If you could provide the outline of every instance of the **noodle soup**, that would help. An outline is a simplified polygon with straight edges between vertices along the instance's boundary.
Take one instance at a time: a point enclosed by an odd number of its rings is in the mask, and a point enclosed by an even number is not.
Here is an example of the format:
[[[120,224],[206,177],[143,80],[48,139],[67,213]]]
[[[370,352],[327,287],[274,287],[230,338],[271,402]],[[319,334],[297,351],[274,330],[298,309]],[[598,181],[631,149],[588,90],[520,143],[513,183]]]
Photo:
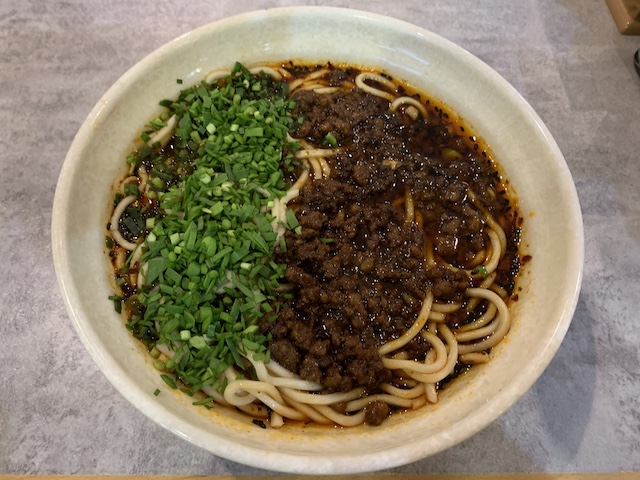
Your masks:
[[[127,157],[130,174],[119,182],[106,238],[118,293],[111,297],[134,336],[145,343],[168,388],[181,388],[197,405],[234,407],[244,411],[259,425],[277,428],[290,421],[346,426],[378,425],[394,412],[436,403],[445,383],[474,365],[490,361],[489,350],[504,338],[510,327],[509,308],[521,259],[518,247],[521,217],[495,165],[473,134],[425,96],[411,91],[384,73],[335,66],[303,67],[287,64],[210,72],[201,84],[183,91],[178,100],[162,100],[165,112],[150,122],[141,137],[141,145]]]

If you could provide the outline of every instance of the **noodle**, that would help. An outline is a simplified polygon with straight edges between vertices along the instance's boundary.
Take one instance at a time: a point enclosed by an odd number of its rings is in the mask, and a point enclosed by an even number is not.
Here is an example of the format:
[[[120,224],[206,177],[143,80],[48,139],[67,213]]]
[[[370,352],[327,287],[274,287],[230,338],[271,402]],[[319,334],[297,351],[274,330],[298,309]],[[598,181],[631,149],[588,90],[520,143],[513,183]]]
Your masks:
[[[402,336],[397,339],[387,343],[379,348],[378,353],[382,356],[387,354],[404,346],[418,334],[425,324],[428,318],[433,300],[433,295],[429,292],[425,298],[419,315],[414,324]]]
[[[373,95],[386,99],[390,101],[394,101],[395,97],[394,95],[388,92],[372,87],[365,82],[368,80],[372,80],[386,87],[391,90],[395,90],[395,85],[390,81],[381,75],[367,72],[363,72],[356,77],[356,85],[362,90]]]
[[[120,219],[126,208],[137,200],[137,197],[131,195],[122,199],[114,210],[110,220],[110,225],[109,230],[114,240],[121,246],[132,252],[138,246],[134,243],[126,240],[119,231],[118,226]]]
[[[507,335],[511,325],[508,303],[518,265],[516,211],[504,195],[493,169],[484,184],[447,187],[437,175],[432,180],[455,206],[453,212],[435,213],[429,191],[411,183],[380,187],[383,210],[365,210],[373,200],[353,197],[357,187],[376,189],[370,178],[372,169],[358,160],[350,169],[343,166],[359,154],[352,145],[359,136],[374,146],[375,168],[403,178],[409,170],[406,159],[392,150],[379,153],[369,131],[368,116],[358,117],[353,132],[345,130],[343,117],[308,127],[305,110],[297,125],[291,112],[314,99],[343,99],[352,94],[382,108],[382,114],[402,119],[404,129],[440,121],[445,114],[381,73],[337,70],[332,66],[309,70],[285,65],[210,71],[201,86],[183,92],[180,101],[197,96],[208,108],[198,129],[188,130],[196,120],[174,109],[150,124],[154,127],[143,139],[146,146],[128,158],[131,174],[120,181],[108,227],[116,280],[123,295],[130,330],[148,345],[158,367],[208,401],[266,420],[272,428],[281,428],[291,421],[348,427],[367,423],[375,425],[395,410],[412,410],[436,402],[444,381],[474,365],[490,362],[489,351]],[[277,345],[305,342],[305,354],[328,366],[332,333],[301,341],[303,325],[290,338],[284,336],[292,326],[277,327],[280,316],[296,317],[298,303],[311,303],[318,313],[332,300],[330,290],[309,300],[299,292],[313,283],[312,273],[322,270],[327,278],[341,280],[330,268],[329,260],[343,248],[352,248],[356,274],[373,291],[384,283],[384,294],[374,295],[355,289],[343,291],[341,308],[370,320],[377,315],[366,305],[393,303],[404,317],[381,316],[375,358],[386,377],[374,385],[322,382],[313,364],[291,360]],[[230,97],[242,115],[226,126],[213,123],[223,93],[240,91],[244,86],[255,93],[268,88],[271,95],[290,94],[278,103],[285,113],[280,120],[254,97],[246,102]],[[382,238],[417,257],[409,274],[427,280],[415,287],[404,287],[371,246]],[[287,270],[278,265],[299,238],[317,242],[307,252],[311,273],[289,266]],[[434,171],[449,162],[484,161],[479,154],[463,152],[445,144],[434,154],[443,156]],[[321,235],[360,215],[379,229],[362,233],[365,224],[347,228],[346,244],[339,233]],[[284,123],[272,144],[246,153],[242,144],[260,141],[278,120]],[[321,220],[313,206],[323,201],[335,217]],[[280,170],[261,173],[267,155],[273,155]],[[178,290],[188,298],[182,304],[166,300]],[[330,252],[321,263],[311,254],[321,250]],[[469,232],[453,235],[466,222],[473,226]],[[235,220],[250,232],[240,238],[240,230],[233,227]],[[402,222],[381,220],[385,216],[401,215]],[[464,221],[445,223],[463,211]],[[202,352],[223,352],[201,361]],[[413,148],[411,136],[402,146],[408,152]],[[191,249],[193,256],[179,264],[182,255]],[[202,202],[194,208],[187,200],[197,197]],[[255,177],[242,177],[256,166]],[[455,125],[444,124],[450,137]],[[236,144],[240,150],[231,154],[226,151]],[[164,248],[155,246],[164,237]],[[240,297],[252,300],[243,306]],[[485,198],[496,199],[491,207]],[[334,320],[329,314],[326,327]]]
[[[391,103],[390,108],[391,111],[396,111],[400,106],[404,105],[408,105],[415,110],[411,110],[407,109],[407,113],[411,116],[413,120],[416,120],[418,117],[417,113],[411,113],[417,110],[422,117],[427,117],[428,113],[424,105],[414,98],[405,96],[394,99]]]

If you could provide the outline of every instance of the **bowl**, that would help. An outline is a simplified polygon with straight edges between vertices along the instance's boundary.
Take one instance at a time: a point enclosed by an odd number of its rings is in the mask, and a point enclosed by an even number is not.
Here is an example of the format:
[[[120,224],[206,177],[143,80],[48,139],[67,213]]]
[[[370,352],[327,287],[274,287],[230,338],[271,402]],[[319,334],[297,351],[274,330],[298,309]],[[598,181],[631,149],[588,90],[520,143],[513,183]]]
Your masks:
[[[225,19],[187,33],[147,56],[121,77],[98,102],[80,128],[67,155],[58,182],[53,209],[52,232],[53,253],[58,282],[75,330],[92,358],[115,388],[147,417],[186,440],[214,454],[247,465],[283,472],[338,474],[373,471],[402,465],[436,454],[479,432],[518,400],[539,377],[559,347],[572,318],[579,292],[583,261],[583,231],[579,203],[570,172],[552,135],[528,103],[494,70],[458,46],[417,26],[366,12],[334,8],[310,7],[264,10]],[[164,385],[142,345],[129,334],[107,297],[112,294],[104,248],[105,228],[115,180],[124,174],[124,159],[141,127],[159,111],[158,100],[177,96],[180,88],[199,82],[208,71],[240,61],[247,65],[290,60],[378,67],[446,104],[483,138],[508,177],[524,218],[521,242],[531,258],[519,279],[520,299],[512,306],[513,326],[506,340],[492,350],[492,361],[472,370],[445,389],[436,405],[392,417],[377,427],[334,428],[294,425],[279,429],[261,429],[235,411],[193,407],[189,397]],[[153,396],[158,387],[164,393]]]

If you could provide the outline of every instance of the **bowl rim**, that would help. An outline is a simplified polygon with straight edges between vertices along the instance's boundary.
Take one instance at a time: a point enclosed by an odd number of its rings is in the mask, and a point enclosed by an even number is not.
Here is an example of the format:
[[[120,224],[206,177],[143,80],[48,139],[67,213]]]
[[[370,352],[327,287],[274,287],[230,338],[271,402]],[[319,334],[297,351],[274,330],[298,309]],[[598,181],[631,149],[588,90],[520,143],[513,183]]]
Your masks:
[[[271,451],[268,457],[260,456],[264,451],[245,445],[210,445],[205,440],[212,434],[196,428],[174,415],[169,415],[148,396],[140,394],[139,389],[111,359],[94,330],[82,319],[85,314],[77,308],[78,292],[72,282],[65,251],[65,232],[68,220],[64,215],[65,205],[71,200],[70,178],[80,160],[80,155],[91,137],[94,125],[107,103],[114,99],[150,64],[183,44],[220,27],[285,15],[301,16],[312,15],[320,11],[345,18],[374,23],[382,22],[392,27],[404,29],[425,37],[431,42],[461,56],[500,85],[511,98],[529,115],[544,137],[554,157],[558,160],[564,184],[574,186],[567,194],[575,229],[573,239],[575,250],[571,263],[574,274],[570,280],[571,302],[567,304],[545,349],[538,354],[537,361],[528,368],[529,374],[517,378],[491,400],[490,408],[493,412],[458,436],[454,435],[444,438],[440,446],[427,454],[432,455],[440,452],[479,432],[509,408],[531,387],[551,361],[567,332],[577,305],[583,275],[584,247],[583,224],[578,195],[565,159],[547,127],[531,106],[511,84],[484,62],[456,44],[426,29],[404,21],[378,14],[360,10],[335,7],[305,6],[257,10],[217,20],[185,33],[156,49],[127,70],[100,98],[80,127],[65,158],[59,177],[53,204],[51,231],[53,260],[58,284],[68,313],[79,338],[94,361],[113,386],[145,416],[184,439],[221,457],[250,466],[294,473],[359,473],[398,466],[422,459],[426,456],[420,448],[409,450],[398,447],[385,451],[384,455],[374,452],[346,457],[303,456]]]

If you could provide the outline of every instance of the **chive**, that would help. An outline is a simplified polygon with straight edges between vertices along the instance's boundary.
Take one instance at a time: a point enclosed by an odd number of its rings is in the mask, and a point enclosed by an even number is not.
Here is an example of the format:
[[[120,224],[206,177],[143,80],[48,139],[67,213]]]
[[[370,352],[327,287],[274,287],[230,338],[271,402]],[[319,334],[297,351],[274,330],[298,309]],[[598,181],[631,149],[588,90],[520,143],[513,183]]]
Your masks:
[[[227,337],[226,342],[225,342],[227,345],[231,354],[236,365],[243,365],[243,363],[242,359],[239,354],[238,350],[234,342],[234,341]]]
[[[177,386],[174,380],[174,379],[167,375],[163,374],[161,377],[167,385],[173,389],[177,389]]]
[[[176,272],[176,271],[170,268],[168,268],[165,273],[166,277],[170,279],[174,284],[178,284],[182,281],[182,276]]]
[[[487,278],[489,274],[484,265],[480,265],[474,269],[472,273],[475,274],[479,274],[484,278],[486,279]]]
[[[148,157],[151,153],[151,147],[150,147],[145,143],[138,149],[137,153],[140,158],[144,158]]]
[[[166,125],[165,124],[162,119],[158,118],[156,118],[150,122],[150,126],[155,130],[157,130],[162,128]]]
[[[244,133],[246,137],[261,137],[264,135],[264,131],[262,127],[256,127],[252,128],[246,129]]]
[[[153,363],[153,365],[156,369],[161,371],[165,370],[165,363],[161,360],[155,360]]]
[[[122,313],[122,305],[123,297],[121,297],[116,295],[112,295],[107,298],[112,301],[113,301],[114,305],[114,309],[118,314]]]
[[[167,268],[171,262],[167,259],[161,257],[157,257],[148,261],[147,265],[147,269],[145,281],[146,284],[150,284],[154,282]]]
[[[323,144],[332,147],[337,147],[338,143],[335,137],[332,132],[328,132],[330,133],[327,133],[323,141]]]
[[[159,286],[162,293],[170,295],[173,295],[174,291],[173,287],[167,284],[163,283],[159,285]],[[182,313],[182,308],[178,306],[172,305],[165,305],[165,307],[169,313]]]
[[[154,396],[156,396],[160,395],[161,391],[158,389],[157,388],[154,392]]]
[[[242,338],[242,344],[247,348],[252,351],[256,351],[259,349],[260,345],[256,342],[249,340],[246,338]]]
[[[205,405],[214,401],[214,398],[212,397],[207,397],[203,399],[192,403],[192,405],[198,406]]]
[[[286,215],[285,216],[289,227],[292,231],[293,230],[300,225],[293,211],[289,209],[289,210],[286,211]]]
[[[287,129],[295,123],[290,111],[296,103],[288,100],[286,86],[263,75],[255,76],[236,63],[233,75],[218,85],[200,84],[182,90],[177,98],[159,102],[168,111],[148,124],[153,129],[159,128],[174,114],[177,120],[170,153],[144,145],[126,160],[133,168],[144,163],[150,175],[146,196],[155,198],[153,216],[141,208],[123,215],[123,224],[136,236],[145,237],[140,265],[146,263],[145,286],[137,292],[140,304],[139,319],[130,321],[127,327],[141,335],[156,335],[150,342],[182,342],[173,358],[161,363],[158,353],[154,360],[163,371],[175,371],[190,396],[206,385],[223,391],[226,381],[217,379],[232,363],[244,368],[244,351],[255,351],[268,360],[267,337],[261,335],[256,323],[262,316],[271,316],[278,295],[276,290],[286,268],[273,262],[274,247],[286,251],[285,237],[278,237],[271,227],[272,217],[264,212],[272,209],[274,200],[286,194],[282,161]],[[301,231],[301,227],[292,211],[287,211],[286,228]],[[164,374],[164,382],[177,389],[174,379]],[[285,168],[293,166],[293,155],[288,155]],[[113,298],[114,303],[121,307],[122,298]]]
[[[259,327],[256,325],[252,325],[248,327],[247,327],[244,332],[246,334],[253,334],[258,332],[259,331]]]
[[[200,350],[206,347],[207,345],[203,337],[199,336],[192,336],[194,337],[190,337],[189,342],[193,347],[199,350]]]

